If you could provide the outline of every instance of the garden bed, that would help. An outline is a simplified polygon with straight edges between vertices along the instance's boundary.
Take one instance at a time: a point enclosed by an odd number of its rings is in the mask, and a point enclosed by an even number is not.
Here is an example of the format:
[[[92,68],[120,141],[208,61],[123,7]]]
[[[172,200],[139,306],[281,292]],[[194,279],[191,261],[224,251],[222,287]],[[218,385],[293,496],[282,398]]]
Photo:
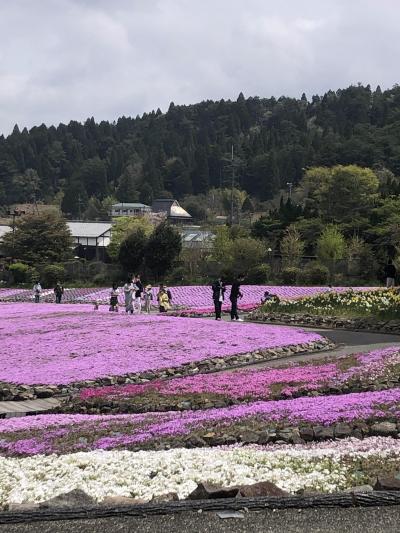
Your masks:
[[[295,313],[269,312],[262,309],[258,309],[250,314],[246,319],[256,323],[275,324],[293,326],[332,329],[344,329],[352,331],[366,331],[378,333],[384,333],[400,335],[400,319],[382,320],[376,317],[364,317],[346,318],[338,316],[317,315],[297,312]]]
[[[49,397],[83,387],[121,383],[135,383],[162,377],[218,370],[310,351],[320,350],[332,346],[328,340],[315,333],[275,326],[268,327],[251,324],[227,323],[160,316],[133,316],[123,313],[95,312],[90,306],[19,304],[0,304],[0,400],[19,400]]]
[[[317,325],[327,327],[346,327],[350,329],[372,329],[378,331],[400,331],[400,295],[397,289],[375,289],[367,291],[357,291],[351,290],[341,293],[335,291],[295,300],[285,299],[278,301],[268,301],[263,306],[251,313],[250,318],[261,321],[291,323],[306,323],[310,325]]]
[[[139,413],[152,411],[191,410],[224,407],[235,404],[246,403],[257,400],[275,400],[306,396],[346,393],[388,389],[400,385],[400,347],[393,347],[362,354],[354,354],[337,359],[293,365],[280,368],[247,369],[228,373],[199,374],[191,376],[157,380],[141,384],[119,385],[83,389],[77,394],[63,403],[57,412],[98,414],[103,413]]]
[[[123,415],[44,415],[2,420],[0,427],[0,454],[11,456],[57,453],[61,454],[92,450],[121,448],[134,450],[213,446],[237,443],[298,442],[354,436],[360,438],[370,435],[381,435],[397,437],[400,430],[400,387],[390,390],[315,397],[307,397],[281,401],[261,401],[224,408],[193,411]]]
[[[180,449],[153,452],[101,451],[75,453],[67,456],[35,456],[27,458],[0,458],[0,509],[7,509],[8,505],[28,502],[40,503],[76,488],[84,491],[97,502],[103,502],[108,497],[129,497],[147,501],[173,494],[182,499],[187,498],[200,482],[226,487],[268,481],[290,494],[314,493],[318,492],[333,493],[366,484],[374,484],[376,476],[394,474],[398,469],[400,454],[399,440],[372,437],[362,441],[351,439],[334,442],[278,447],[274,445],[204,449]]]

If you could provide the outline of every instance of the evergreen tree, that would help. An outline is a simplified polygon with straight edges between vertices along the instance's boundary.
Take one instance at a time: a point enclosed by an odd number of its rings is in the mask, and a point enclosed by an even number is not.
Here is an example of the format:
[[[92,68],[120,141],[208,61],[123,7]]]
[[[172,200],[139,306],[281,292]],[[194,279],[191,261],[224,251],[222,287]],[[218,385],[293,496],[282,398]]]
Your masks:
[[[182,243],[181,236],[175,228],[166,223],[162,223],[154,230],[149,239],[145,252],[145,259],[146,265],[153,273],[157,280],[171,269],[174,262],[180,254],[182,247]]]
[[[119,262],[127,272],[133,273],[139,270],[143,262],[144,256],[148,242],[148,238],[145,231],[142,227],[137,227],[129,233],[121,243],[119,250],[118,257]]]

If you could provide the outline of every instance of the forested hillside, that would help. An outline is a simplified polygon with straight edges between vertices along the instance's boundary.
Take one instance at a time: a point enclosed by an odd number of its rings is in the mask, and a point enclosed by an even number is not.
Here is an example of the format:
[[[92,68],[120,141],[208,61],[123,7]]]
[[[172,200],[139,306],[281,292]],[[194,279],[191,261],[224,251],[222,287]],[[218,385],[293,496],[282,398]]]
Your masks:
[[[225,186],[230,174],[230,150],[233,143],[237,157],[236,173],[239,187],[261,200],[267,200],[288,182],[299,183],[306,167],[351,164],[370,167],[380,164],[400,176],[400,86],[382,92],[379,87],[373,92],[369,86],[352,86],[346,89],[307,99],[305,95],[300,98],[245,98],[241,93],[236,101],[209,101],[187,106],[177,106],[172,103],[165,115],[159,110],[135,118],[123,117],[112,123],[104,121],[97,124],[92,117],[83,124],[73,121],[66,125],[47,127],[43,125],[22,131],[16,126],[9,137],[0,136],[0,204],[5,205],[34,199],[49,202],[62,197],[62,208],[65,213],[75,215],[86,205],[90,197],[103,198],[111,194],[120,200],[150,203],[153,197],[169,193],[179,199],[185,195],[203,193],[213,187]]]

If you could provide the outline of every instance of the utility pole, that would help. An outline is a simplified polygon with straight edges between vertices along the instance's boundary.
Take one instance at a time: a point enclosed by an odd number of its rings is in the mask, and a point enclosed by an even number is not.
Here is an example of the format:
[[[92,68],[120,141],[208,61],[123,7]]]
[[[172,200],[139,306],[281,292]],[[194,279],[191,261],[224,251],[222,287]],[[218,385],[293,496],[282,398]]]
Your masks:
[[[234,217],[234,189],[235,181],[234,160],[234,147],[232,143],[231,152],[231,163],[232,167],[231,188],[231,200],[230,219],[230,223],[231,227],[233,225]]]
[[[80,222],[81,218],[81,204],[82,202],[80,194],[78,197],[78,219]]]
[[[14,252],[15,240],[14,242],[15,236],[15,224],[16,218],[25,214],[25,211],[19,211],[16,209],[12,210],[11,212],[11,210],[7,211],[7,215],[12,217],[12,258],[14,258]]]

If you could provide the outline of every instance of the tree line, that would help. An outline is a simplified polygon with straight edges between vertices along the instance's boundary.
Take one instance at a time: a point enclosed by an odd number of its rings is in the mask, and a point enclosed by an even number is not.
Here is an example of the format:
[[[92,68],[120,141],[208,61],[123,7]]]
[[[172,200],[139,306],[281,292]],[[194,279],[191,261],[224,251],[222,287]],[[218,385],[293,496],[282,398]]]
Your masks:
[[[289,183],[297,185],[309,167],[332,167],[340,164],[374,168],[378,166],[386,169],[396,176],[400,174],[400,86],[386,90],[359,85],[307,98],[303,93],[301,98],[247,98],[241,93],[236,101],[208,101],[186,106],[170,105],[166,114],[158,110],[135,117],[122,117],[114,122],[102,121],[98,123],[91,117],[83,124],[76,121],[49,127],[42,125],[20,131],[17,125],[10,136],[0,136],[0,206],[35,200],[60,204],[65,215],[76,217],[89,207],[97,213],[106,213],[110,197],[126,202],[141,201],[149,205],[156,196],[172,196],[179,199],[192,195],[206,194],[212,189],[226,187],[230,182],[232,169],[230,158],[231,146],[234,145],[236,158],[235,177],[237,187],[260,201],[268,200]],[[387,182],[388,193],[400,191],[397,181],[393,184]]]

